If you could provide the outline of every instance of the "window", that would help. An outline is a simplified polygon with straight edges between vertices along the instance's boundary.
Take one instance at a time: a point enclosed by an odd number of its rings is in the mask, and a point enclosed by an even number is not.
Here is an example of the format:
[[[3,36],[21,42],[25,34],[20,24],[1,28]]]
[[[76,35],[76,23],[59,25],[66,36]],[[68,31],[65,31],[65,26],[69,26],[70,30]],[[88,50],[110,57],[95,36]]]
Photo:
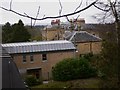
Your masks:
[[[79,45],[76,44],[75,46],[77,47]]]
[[[42,54],[42,60],[44,60],[42,61],[47,60],[47,55],[46,54]]]
[[[30,61],[33,62],[34,60],[34,59],[33,55],[30,55]]]
[[[26,62],[26,55],[23,55],[23,62]]]

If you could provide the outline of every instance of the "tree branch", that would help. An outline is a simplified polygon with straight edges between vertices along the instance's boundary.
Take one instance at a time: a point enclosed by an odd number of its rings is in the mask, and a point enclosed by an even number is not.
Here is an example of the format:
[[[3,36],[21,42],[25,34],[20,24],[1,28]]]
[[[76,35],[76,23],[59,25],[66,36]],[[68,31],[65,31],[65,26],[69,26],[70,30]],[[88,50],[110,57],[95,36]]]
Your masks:
[[[27,15],[27,16],[23,14],[17,12],[13,10],[8,9],[3,7],[0,7],[1,9],[12,12],[20,16],[32,19],[33,20],[43,20],[48,19],[59,18],[69,16],[71,16],[81,12],[89,8],[95,4],[98,0],[97,0],[93,2],[89,5],[82,9],[72,13],[65,14],[60,16],[61,15],[55,16],[46,17],[40,18],[35,18]]]
[[[25,13],[23,13],[27,16],[29,16]]]
[[[115,4],[110,1],[109,2],[111,7],[110,7],[112,11],[115,18],[115,21],[118,22],[119,21],[118,16],[118,14],[116,10]]]
[[[67,21],[70,22],[69,18],[68,17],[67,15],[66,17]]]
[[[94,8],[95,7],[100,10],[103,11],[107,12],[111,9],[110,8],[106,10],[99,7],[94,4]]]
[[[31,29],[32,27],[32,18],[31,20]]]
[[[82,0],[79,5],[75,10],[74,12],[75,12],[81,7],[83,0]]]
[[[63,8],[60,0],[59,1],[59,2],[61,9],[59,10],[59,14],[61,17],[62,9]]]
[[[12,0],[11,0],[10,5],[10,11],[12,8]]]
[[[12,12],[18,15],[24,17],[31,18],[33,17],[31,17],[27,15],[28,16],[24,15],[26,13],[22,14],[13,10],[8,9],[3,7],[0,7],[1,9]]]
[[[107,15],[107,12],[105,12],[105,16],[104,14],[102,21],[103,19],[103,23],[104,23]]]
[[[40,5],[37,12],[36,18],[36,20],[39,14],[40,8]],[[35,19],[33,26],[35,26],[36,21]]]
[[[76,19],[77,20],[78,19],[80,15],[78,15]]]

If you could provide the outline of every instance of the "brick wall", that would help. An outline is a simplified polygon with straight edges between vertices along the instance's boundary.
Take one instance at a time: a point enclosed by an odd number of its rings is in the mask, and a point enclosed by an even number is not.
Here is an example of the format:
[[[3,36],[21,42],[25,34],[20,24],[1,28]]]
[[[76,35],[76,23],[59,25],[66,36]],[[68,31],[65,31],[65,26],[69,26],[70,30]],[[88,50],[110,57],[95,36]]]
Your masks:
[[[61,52],[52,52],[46,53],[47,55],[47,60],[43,61],[42,58],[42,54],[40,53],[35,53],[31,54],[34,56],[34,60],[32,63],[30,60],[30,54],[26,54],[26,60],[28,61],[24,62],[21,60],[23,60],[22,55],[24,54],[19,54],[13,55],[14,59],[15,62],[18,68],[22,75],[25,75],[26,73],[26,69],[29,68],[33,68],[40,67],[42,71],[42,78],[43,80],[47,80],[48,79],[48,75],[49,73],[49,78],[53,77],[51,75],[51,70],[54,65],[60,61],[66,58],[70,58],[74,56],[74,52],[72,51],[63,51]]]
[[[83,54],[87,54],[88,53],[93,52],[93,54],[99,54],[101,50],[101,44],[103,43],[99,42],[87,42],[85,43],[77,43],[76,46],[77,44],[78,55]]]

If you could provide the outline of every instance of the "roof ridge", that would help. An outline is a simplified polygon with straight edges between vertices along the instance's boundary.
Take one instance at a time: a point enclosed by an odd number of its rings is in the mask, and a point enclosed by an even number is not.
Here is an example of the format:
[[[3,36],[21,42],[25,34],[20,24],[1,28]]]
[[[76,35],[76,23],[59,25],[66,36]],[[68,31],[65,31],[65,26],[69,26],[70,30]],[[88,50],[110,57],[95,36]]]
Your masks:
[[[34,42],[23,42],[19,43],[21,42],[17,43],[12,43],[0,44],[3,46],[20,46],[33,45],[46,44],[51,44],[64,43],[70,43],[70,41],[64,40],[58,40],[54,41],[46,41]]]
[[[88,35],[92,36],[98,39],[102,40],[100,37],[93,35],[87,32],[85,33],[90,34]]]
[[[73,37],[74,37],[77,32],[75,31],[69,40],[71,41]]]
[[[74,37],[76,41],[80,42],[87,41],[87,42],[90,41],[98,41],[102,40],[102,39],[96,36],[92,35],[93,34],[86,32],[88,31],[75,31],[74,33],[69,40],[72,41],[74,41]],[[76,36],[77,36],[77,37],[76,38]],[[78,36],[79,36],[79,37],[78,38]]]

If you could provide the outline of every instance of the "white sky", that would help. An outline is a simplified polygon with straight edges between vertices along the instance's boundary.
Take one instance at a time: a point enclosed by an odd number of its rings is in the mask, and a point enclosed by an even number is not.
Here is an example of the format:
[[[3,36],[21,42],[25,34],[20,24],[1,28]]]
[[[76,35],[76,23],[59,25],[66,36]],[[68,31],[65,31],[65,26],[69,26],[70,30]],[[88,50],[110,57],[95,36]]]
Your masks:
[[[37,18],[40,18],[44,16],[44,15],[47,16],[57,16],[59,13],[60,6],[59,4],[59,0],[43,0],[45,1],[41,0],[13,0],[12,5],[12,9],[18,12],[23,14],[26,13],[30,16],[36,17],[36,14],[39,6],[41,7],[39,17]],[[12,24],[18,22],[19,18],[20,19],[25,23],[23,24],[28,24],[32,21],[30,19],[22,17],[11,12],[10,12],[0,9],[0,24],[5,24],[6,22],[10,22]],[[79,14],[80,16],[80,18],[85,18],[86,23],[95,23],[98,21],[93,18],[92,17],[92,16],[98,14],[96,13],[100,13],[101,12],[97,9],[93,7],[92,7],[88,9],[87,10],[80,13],[76,15],[68,17],[71,18],[76,18]],[[61,1],[63,7],[62,14],[66,14],[69,13],[74,12],[74,11],[78,6],[80,2],[80,0],[61,0]],[[11,0],[2,0],[0,5],[6,8],[9,8],[9,5]],[[50,24],[51,19],[47,19],[49,20],[38,21],[36,22],[37,24],[48,23]],[[87,3],[83,3],[80,9],[84,8],[86,4]],[[64,18],[59,19],[62,21],[66,21],[66,19]],[[88,4],[96,0],[89,0],[92,1],[88,3]],[[83,0],[84,2],[87,0]]]

